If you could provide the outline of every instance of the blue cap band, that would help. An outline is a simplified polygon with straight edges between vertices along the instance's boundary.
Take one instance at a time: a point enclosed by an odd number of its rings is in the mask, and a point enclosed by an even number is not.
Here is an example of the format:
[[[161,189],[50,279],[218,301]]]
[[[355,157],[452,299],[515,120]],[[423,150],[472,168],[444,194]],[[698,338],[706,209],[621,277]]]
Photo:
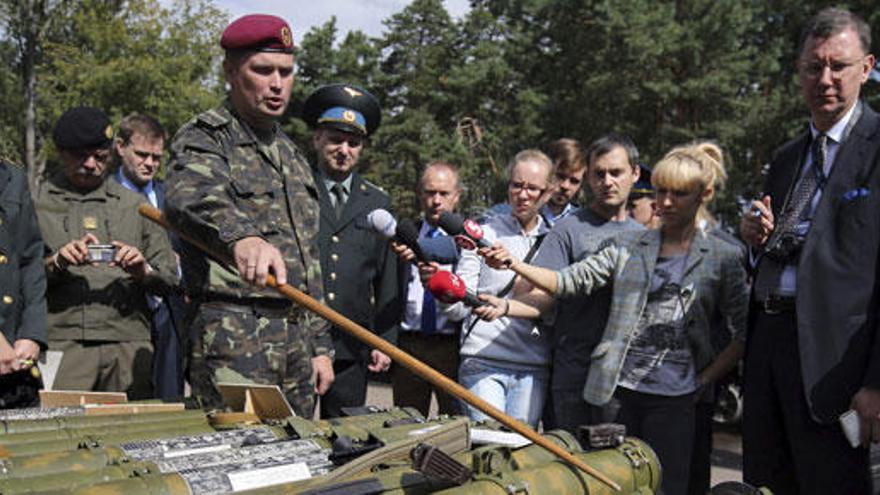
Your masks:
[[[357,111],[349,108],[338,106],[340,107],[333,107],[323,112],[317,120],[317,124],[331,123],[335,123],[348,125],[354,127],[364,134],[366,134],[366,121],[363,115]]]

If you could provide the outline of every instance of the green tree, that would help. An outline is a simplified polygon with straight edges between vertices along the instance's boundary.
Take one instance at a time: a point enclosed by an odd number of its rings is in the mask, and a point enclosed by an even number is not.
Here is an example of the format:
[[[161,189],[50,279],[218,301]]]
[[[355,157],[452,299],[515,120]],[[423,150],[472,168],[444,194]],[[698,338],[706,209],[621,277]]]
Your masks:
[[[64,110],[77,105],[91,105],[104,109],[114,122],[130,112],[141,112],[153,115],[172,133],[195,114],[217,104],[223,96],[219,65],[221,54],[217,41],[228,17],[206,0],[178,0],[166,8],[155,0],[135,0],[124,2],[107,2],[88,0],[70,7],[66,24],[43,43],[43,59],[38,69],[42,76],[37,87],[41,103],[40,128],[45,134]]]

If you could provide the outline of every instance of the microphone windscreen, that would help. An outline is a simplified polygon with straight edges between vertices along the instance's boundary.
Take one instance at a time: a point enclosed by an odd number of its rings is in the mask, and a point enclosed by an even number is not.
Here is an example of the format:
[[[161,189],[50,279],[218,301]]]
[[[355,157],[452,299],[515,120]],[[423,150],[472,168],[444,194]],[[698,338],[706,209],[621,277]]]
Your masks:
[[[402,219],[397,225],[395,237],[403,243],[412,249],[417,249],[419,244],[418,239],[418,230],[413,222],[408,219]]]
[[[466,289],[464,282],[456,275],[448,271],[442,270],[435,273],[428,281],[427,285],[428,289],[435,299],[447,304],[452,304],[460,301],[465,297]]]
[[[397,228],[397,223],[393,216],[387,211],[383,209],[377,209],[370,212],[367,216],[367,221],[372,229],[386,239],[390,239],[395,236]]]
[[[436,262],[442,265],[449,265],[457,262],[460,257],[460,252],[454,238],[450,236],[440,236],[433,238],[424,238],[419,240],[419,244],[426,260]]]
[[[441,214],[438,221],[438,225],[447,233],[454,236],[464,233],[464,221],[461,217],[454,213],[446,211]]]

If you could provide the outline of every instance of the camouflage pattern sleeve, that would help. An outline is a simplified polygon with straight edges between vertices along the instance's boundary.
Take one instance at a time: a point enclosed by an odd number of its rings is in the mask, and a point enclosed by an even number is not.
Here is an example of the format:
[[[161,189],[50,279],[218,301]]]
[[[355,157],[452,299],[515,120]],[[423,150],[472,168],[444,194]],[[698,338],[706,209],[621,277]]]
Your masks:
[[[230,184],[229,167],[218,135],[223,133],[222,123],[225,116],[217,111],[210,111],[184,126],[178,133],[172,144],[168,172],[166,204],[166,214],[169,221],[178,229],[205,242],[213,251],[232,257],[232,243],[247,236],[260,236],[260,231],[249,216],[237,208],[229,192]]]

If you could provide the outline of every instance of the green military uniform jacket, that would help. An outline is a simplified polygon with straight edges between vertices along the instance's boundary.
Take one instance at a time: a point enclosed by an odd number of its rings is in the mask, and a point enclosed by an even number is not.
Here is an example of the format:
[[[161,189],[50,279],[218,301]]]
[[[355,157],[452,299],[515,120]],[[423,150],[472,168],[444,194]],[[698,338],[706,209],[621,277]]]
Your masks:
[[[36,207],[47,255],[54,253],[70,241],[92,232],[102,244],[118,241],[138,248],[155,272],[140,282],[120,268],[106,264],[71,266],[61,272],[53,272],[48,277],[48,300],[49,340],[137,341],[149,341],[151,313],[147,305],[147,293],[167,295],[174,289],[176,270],[168,237],[162,228],[137,213],[137,206],[145,201],[142,196],[126,189],[113,179],[106,178],[101,186],[87,193],[76,192],[63,171],[43,184],[37,196]]]
[[[318,192],[306,160],[293,142],[275,125],[272,145],[261,144],[252,129],[235,114],[229,102],[219,108],[202,113],[179,130],[172,143],[166,194],[166,214],[169,221],[183,232],[206,243],[213,251],[231,259],[235,241],[252,236],[261,237],[279,249],[286,263],[288,283],[320,301],[323,297],[320,260],[317,241],[319,226]],[[188,294],[195,299],[214,296],[241,298],[279,298],[273,289],[259,289],[243,282],[238,276],[190,245],[185,245],[181,261]],[[321,319],[301,311],[300,324],[309,333],[315,354],[329,354],[332,348],[328,323]]]
[[[16,340],[30,339],[45,347],[46,335],[46,282],[43,264],[43,244],[27,183],[27,176],[21,168],[0,161],[0,330],[12,346]]]

